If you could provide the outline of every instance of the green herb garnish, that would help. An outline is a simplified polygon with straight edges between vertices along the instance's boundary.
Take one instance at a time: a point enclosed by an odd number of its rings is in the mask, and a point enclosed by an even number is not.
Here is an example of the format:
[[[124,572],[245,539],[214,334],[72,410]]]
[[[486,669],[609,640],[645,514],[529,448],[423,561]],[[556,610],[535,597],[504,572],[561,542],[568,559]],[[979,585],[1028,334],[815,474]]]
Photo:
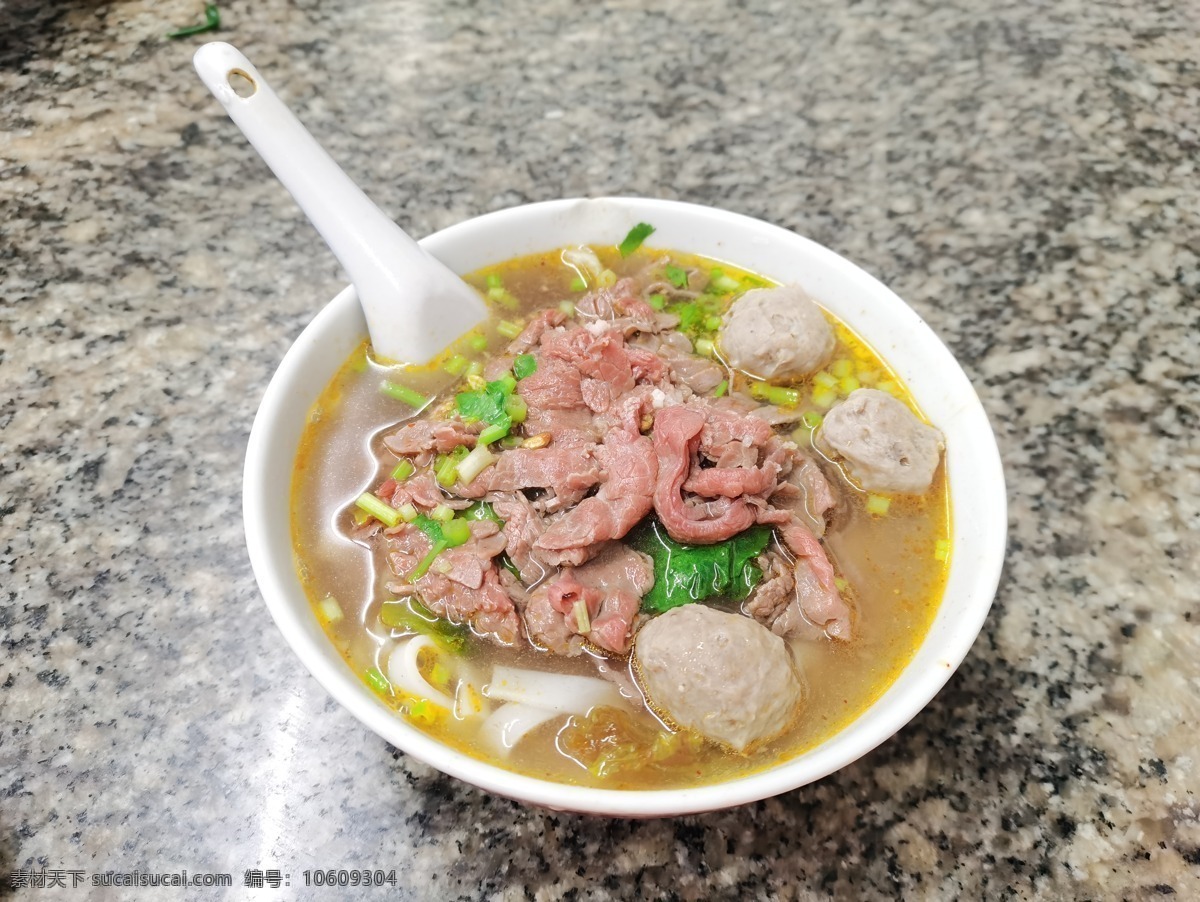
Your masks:
[[[654,227],[647,223],[642,222],[634,226],[623,240],[618,247],[619,252],[622,258],[627,257],[639,248],[647,237],[655,231]]]
[[[220,27],[220,14],[216,4],[209,3],[205,5],[205,21],[200,24],[179,29],[168,33],[166,37],[170,39],[176,39],[215,30]]]
[[[686,289],[688,282],[688,274],[686,270],[680,267],[673,265],[667,265],[665,268],[665,274],[668,281],[675,287],[679,289]]]

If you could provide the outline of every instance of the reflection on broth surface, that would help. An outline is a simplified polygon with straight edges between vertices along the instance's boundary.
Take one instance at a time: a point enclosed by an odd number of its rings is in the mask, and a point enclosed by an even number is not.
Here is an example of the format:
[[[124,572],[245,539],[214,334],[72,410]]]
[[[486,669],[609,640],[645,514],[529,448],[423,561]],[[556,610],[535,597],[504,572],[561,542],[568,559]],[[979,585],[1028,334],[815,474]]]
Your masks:
[[[795,333],[814,321],[776,322],[774,310],[810,303],[799,293],[714,261],[675,252],[576,248],[518,259],[467,277],[493,305],[493,319],[425,367],[385,366],[361,346],[312,409],[292,477],[293,542],[299,574],[325,630],[351,667],[409,722],[468,754],[538,778],[616,789],[666,788],[716,782],[760,770],[813,747],[857,717],[888,687],[922,642],[943,593],[949,550],[948,498],[941,465],[924,491],[861,490],[858,482],[878,451],[900,468],[917,458],[903,436],[870,435],[874,423],[852,424],[865,438],[861,448],[825,442],[822,419],[848,397],[911,400],[889,367],[846,327],[821,313],[832,340]],[[941,436],[914,421],[913,434],[937,455]],[[639,639],[639,630],[660,616],[668,639]],[[804,360],[786,349],[806,340]],[[774,350],[770,335],[789,336]]]

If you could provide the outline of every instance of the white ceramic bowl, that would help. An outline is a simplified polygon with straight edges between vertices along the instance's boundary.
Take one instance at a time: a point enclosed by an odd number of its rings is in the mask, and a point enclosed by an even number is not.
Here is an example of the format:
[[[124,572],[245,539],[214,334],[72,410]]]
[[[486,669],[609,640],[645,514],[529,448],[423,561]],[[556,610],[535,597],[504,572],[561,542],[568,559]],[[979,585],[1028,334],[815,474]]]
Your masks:
[[[953,356],[914,311],[877,280],[835,253],[789,231],[737,214],[681,203],[640,199],[613,198],[540,203],[484,215],[427,237],[421,244],[456,272],[465,273],[521,255],[582,243],[613,245],[639,220],[656,226],[651,245],[701,254],[783,282],[800,284],[826,308],[857,331],[898,371],[931,421],[945,433],[953,528],[951,569],[944,599],[924,643],[893,685],[857,720],[818,747],[762,773],[699,788],[652,791],[617,791],[569,786],[521,776],[454,751],[411,726],[385,706],[350,668],[325,636],[298,580],[291,547],[289,519],[291,468],[310,406],[367,332],[352,286],[342,291],[309,324],[286,355],[268,387],[251,432],[244,473],[244,518],[250,559],[267,606],[291,647],[318,681],[360,721],[396,747],[446,773],[500,795],[551,808],[618,816],[648,817],[712,810],[764,798],[810,783],[858,759],[898,731],[936,694],[961,662],[981,629],[996,590],[1006,542],[1006,499],[1002,469],[992,431],[977,396]]]

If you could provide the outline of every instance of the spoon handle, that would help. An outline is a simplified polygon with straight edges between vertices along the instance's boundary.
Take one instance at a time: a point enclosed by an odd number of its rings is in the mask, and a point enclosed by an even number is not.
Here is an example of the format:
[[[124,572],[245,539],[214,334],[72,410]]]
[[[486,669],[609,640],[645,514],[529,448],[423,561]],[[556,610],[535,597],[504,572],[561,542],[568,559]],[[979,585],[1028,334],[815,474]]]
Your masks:
[[[480,296],[442,263],[431,256],[369,200],[300,123],[245,56],[229,43],[213,42],[200,47],[193,59],[199,76],[321,234],[354,283],[377,357],[423,364],[487,316],[487,310]]]

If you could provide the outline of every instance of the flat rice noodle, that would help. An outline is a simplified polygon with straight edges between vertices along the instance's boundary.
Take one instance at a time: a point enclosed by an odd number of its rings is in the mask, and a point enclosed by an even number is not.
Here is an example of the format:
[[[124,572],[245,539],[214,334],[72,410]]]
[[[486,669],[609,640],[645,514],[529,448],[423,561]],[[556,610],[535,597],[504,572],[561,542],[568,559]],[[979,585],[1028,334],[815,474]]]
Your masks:
[[[541,725],[557,717],[562,716],[560,712],[518,703],[510,703],[499,706],[484,721],[480,728],[480,739],[499,757],[506,758],[523,737]]]
[[[614,685],[598,678],[523,669],[499,665],[494,668],[492,678],[486,689],[487,696],[494,700],[514,702],[560,713],[586,715],[591,708],[602,705],[618,707],[625,703]]]
[[[419,657],[422,651],[428,650],[435,654],[439,652],[437,645],[426,635],[417,635],[396,647],[389,656],[387,667],[387,675],[390,682],[404,693],[414,698],[427,700],[449,711],[454,711],[455,701],[429,683],[420,672]]]

